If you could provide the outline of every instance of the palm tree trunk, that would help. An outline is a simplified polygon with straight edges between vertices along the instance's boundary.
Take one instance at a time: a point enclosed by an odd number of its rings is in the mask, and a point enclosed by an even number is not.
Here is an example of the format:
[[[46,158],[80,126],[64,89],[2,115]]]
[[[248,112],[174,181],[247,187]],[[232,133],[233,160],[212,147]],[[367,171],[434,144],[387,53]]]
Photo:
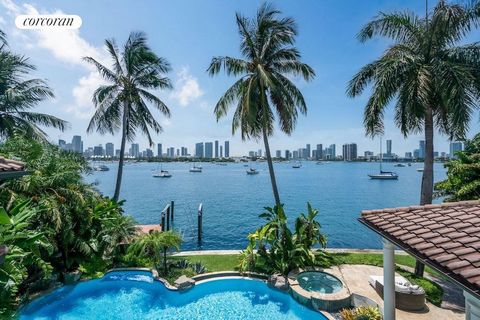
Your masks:
[[[163,263],[164,275],[167,275],[167,248],[164,248],[163,251]]]
[[[277,205],[279,208],[281,204],[275,176],[272,159],[270,151],[267,133],[265,126],[263,129],[263,137],[264,141],[265,149],[269,171],[272,187],[276,205]]]
[[[128,116],[129,108],[126,102],[124,108],[123,112],[122,129],[122,135],[120,152],[117,176],[116,184],[114,193],[113,198],[114,201],[118,201],[123,173],[124,158],[125,152],[126,137],[128,121]]]
[[[421,192],[420,205],[432,204],[433,192],[434,173],[433,169],[434,157],[433,143],[434,135],[433,112],[432,108],[427,107],[425,118],[425,144],[424,165],[424,169],[422,177]],[[415,275],[422,277],[424,272],[424,264],[417,260],[415,267]]]

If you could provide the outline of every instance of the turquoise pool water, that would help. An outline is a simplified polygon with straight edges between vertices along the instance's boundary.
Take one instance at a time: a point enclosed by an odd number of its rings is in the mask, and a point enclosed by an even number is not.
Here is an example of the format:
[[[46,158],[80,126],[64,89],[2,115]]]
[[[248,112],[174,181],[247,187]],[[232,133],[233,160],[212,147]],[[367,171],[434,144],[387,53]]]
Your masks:
[[[230,319],[234,320],[247,319],[259,320],[270,319],[326,319],[323,315],[308,308],[296,302],[290,295],[271,289],[262,281],[243,279],[224,279],[206,282],[198,284],[192,289],[183,293],[168,290],[162,283],[154,280],[149,272],[124,271],[108,273],[104,278],[80,283],[74,286],[65,286],[45,296],[34,301],[21,310],[20,319],[24,320],[31,319],[41,320],[46,319],[57,319],[61,320],[78,319],[93,319],[104,320],[117,319],[121,320],[152,319],[193,320]]]
[[[340,291],[343,287],[342,282],[337,278],[329,273],[317,271],[308,271],[300,273],[297,277],[297,280],[300,286],[304,289],[308,291],[317,292],[328,294],[334,293]]]

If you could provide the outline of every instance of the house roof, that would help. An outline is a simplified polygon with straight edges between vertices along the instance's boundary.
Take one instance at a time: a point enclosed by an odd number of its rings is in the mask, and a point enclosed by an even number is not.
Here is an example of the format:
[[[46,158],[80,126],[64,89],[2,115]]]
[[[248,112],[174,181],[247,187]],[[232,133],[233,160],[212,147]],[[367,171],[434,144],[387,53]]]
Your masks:
[[[11,178],[20,176],[26,174],[25,165],[23,162],[18,161],[4,158],[5,157],[0,156],[0,178]]]
[[[472,294],[480,298],[480,201],[466,201],[460,202],[395,208],[363,211],[359,221],[371,229],[428,265],[452,279]]]

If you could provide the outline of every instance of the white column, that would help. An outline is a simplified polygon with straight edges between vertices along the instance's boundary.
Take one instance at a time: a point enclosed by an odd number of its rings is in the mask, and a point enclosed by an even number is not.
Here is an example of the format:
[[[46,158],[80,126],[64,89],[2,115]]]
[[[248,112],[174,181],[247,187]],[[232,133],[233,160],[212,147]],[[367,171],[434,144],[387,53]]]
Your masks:
[[[383,296],[384,304],[384,320],[395,320],[395,273],[394,250],[394,245],[390,242],[384,239],[383,242],[383,268],[384,298]]]
[[[464,291],[465,301],[465,314],[466,320],[480,320],[480,300],[472,295],[466,291]]]

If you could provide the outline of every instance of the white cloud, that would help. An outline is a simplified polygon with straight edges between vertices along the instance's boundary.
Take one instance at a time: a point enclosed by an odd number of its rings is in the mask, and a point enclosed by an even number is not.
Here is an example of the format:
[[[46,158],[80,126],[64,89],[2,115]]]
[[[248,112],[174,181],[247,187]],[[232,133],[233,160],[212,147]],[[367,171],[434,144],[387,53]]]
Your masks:
[[[177,75],[178,79],[175,84],[175,89],[171,95],[171,97],[177,100],[181,106],[187,106],[201,97],[204,93],[200,87],[197,79],[189,73],[188,67],[183,67]]]
[[[68,107],[67,111],[72,113],[78,118],[84,119],[88,119],[92,116],[94,112],[94,108],[92,100],[92,96],[94,91],[101,85],[105,84],[105,80],[96,72],[92,72],[85,76],[80,78],[77,85],[73,88],[72,93],[74,100],[74,104]]]

